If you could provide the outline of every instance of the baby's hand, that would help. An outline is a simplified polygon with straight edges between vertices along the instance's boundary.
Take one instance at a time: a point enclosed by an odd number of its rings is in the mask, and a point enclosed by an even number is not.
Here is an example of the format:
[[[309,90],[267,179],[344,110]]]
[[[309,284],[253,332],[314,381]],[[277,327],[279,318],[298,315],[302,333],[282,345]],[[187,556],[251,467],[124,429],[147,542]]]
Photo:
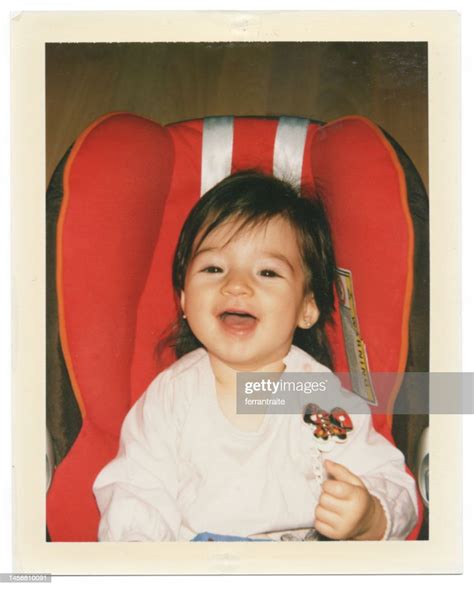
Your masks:
[[[323,535],[331,539],[379,540],[383,537],[387,523],[384,511],[378,499],[371,495],[360,478],[355,475],[343,465],[327,460],[325,465],[329,478],[322,485],[323,490],[315,514],[315,529]]]

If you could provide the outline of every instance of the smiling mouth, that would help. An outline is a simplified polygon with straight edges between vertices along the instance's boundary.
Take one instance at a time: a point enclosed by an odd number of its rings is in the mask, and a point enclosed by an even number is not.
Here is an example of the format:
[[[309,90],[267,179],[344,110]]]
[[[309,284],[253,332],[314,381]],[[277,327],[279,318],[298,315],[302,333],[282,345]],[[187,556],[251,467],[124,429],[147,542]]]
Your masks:
[[[253,315],[245,311],[233,310],[226,310],[218,316],[226,329],[232,333],[241,334],[246,334],[251,332],[256,326],[258,319]]]

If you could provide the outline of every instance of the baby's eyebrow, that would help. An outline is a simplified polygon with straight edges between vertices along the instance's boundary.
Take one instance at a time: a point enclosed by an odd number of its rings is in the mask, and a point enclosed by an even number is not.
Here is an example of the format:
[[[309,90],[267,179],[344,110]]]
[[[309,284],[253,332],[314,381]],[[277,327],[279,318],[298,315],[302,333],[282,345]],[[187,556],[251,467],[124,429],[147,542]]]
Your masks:
[[[291,269],[294,272],[295,269],[287,257],[283,254],[279,252],[275,252],[267,251],[265,252],[261,252],[262,256],[266,256],[271,258],[275,258],[287,264]]]
[[[193,254],[192,259],[194,259],[200,255],[207,252],[214,252],[220,250],[220,248],[214,247],[205,247],[207,248],[200,249]]]

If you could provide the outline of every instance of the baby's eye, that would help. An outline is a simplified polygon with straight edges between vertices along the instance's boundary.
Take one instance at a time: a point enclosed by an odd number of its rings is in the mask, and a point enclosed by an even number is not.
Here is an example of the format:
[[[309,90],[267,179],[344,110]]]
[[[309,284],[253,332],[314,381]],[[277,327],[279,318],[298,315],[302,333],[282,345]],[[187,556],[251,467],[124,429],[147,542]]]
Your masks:
[[[209,266],[202,269],[201,273],[202,272],[212,274],[214,274],[222,272],[222,268],[215,266]]]
[[[262,276],[268,278],[280,277],[282,275],[280,275],[276,272],[270,269],[264,269],[260,271],[259,272],[260,276]]]

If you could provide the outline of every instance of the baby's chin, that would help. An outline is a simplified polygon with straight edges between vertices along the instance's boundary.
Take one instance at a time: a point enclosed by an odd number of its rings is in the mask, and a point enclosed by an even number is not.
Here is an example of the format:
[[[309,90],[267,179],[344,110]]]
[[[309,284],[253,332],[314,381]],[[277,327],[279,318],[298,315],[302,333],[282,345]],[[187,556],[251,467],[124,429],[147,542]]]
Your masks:
[[[239,350],[213,350],[213,347],[207,348],[209,355],[219,362],[236,371],[243,372],[252,372],[260,370],[271,370],[276,371],[284,367],[283,361],[288,351],[283,349],[278,351],[261,352],[260,354],[249,351],[249,347],[242,346]]]

